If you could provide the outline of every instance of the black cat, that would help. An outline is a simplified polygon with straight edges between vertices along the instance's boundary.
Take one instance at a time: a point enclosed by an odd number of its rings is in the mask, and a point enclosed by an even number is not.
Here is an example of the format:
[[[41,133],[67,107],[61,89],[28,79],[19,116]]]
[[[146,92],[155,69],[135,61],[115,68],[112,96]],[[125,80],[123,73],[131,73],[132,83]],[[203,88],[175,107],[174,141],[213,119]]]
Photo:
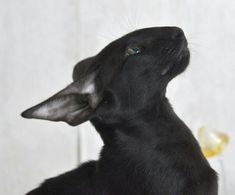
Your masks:
[[[76,65],[73,75],[74,82],[47,100],[23,112],[22,116],[28,118],[35,118],[56,121],[64,121],[71,125],[79,125],[89,119],[100,135],[104,143],[99,160],[85,163],[76,169],[54,178],[48,179],[38,188],[28,193],[28,195],[217,195],[217,176],[204,157],[196,140],[187,126],[175,114],[165,95],[167,85],[170,80],[185,70],[189,62],[190,55],[187,45],[187,41],[182,30],[176,27],[157,27],[138,30],[128,34],[111,43],[95,56],[84,60]]]

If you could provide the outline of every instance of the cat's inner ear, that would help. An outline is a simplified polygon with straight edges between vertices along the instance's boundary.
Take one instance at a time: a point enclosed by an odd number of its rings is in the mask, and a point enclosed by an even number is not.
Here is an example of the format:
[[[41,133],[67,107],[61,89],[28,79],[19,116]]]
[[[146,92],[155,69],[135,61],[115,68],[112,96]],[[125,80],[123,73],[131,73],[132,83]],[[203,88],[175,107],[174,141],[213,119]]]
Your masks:
[[[95,78],[95,74],[94,74],[90,76],[84,81],[84,82],[80,91],[81,94],[91,94],[95,93],[95,84],[94,82]]]
[[[88,120],[93,113],[101,98],[97,94],[95,85],[94,80],[95,76],[90,74],[86,79],[74,82],[53,96],[41,103],[28,109],[22,113],[22,116],[26,118],[32,118],[48,120],[55,121],[64,121],[73,126],[80,124]]]

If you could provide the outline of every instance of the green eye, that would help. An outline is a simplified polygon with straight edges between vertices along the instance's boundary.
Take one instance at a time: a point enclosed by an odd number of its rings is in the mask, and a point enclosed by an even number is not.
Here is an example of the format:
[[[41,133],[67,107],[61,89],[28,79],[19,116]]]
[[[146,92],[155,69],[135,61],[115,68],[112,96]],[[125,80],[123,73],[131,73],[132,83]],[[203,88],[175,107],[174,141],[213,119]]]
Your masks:
[[[140,53],[141,51],[142,50],[138,47],[134,46],[135,47],[128,47],[126,51],[126,56],[135,55]]]

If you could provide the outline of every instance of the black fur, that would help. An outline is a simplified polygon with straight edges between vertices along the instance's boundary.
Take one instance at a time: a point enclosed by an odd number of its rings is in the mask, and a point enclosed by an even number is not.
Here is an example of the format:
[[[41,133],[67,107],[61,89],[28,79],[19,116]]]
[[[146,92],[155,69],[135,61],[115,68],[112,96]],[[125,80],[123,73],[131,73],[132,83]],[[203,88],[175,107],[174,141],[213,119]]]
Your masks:
[[[73,74],[74,82],[57,94],[40,104],[24,112],[23,116],[29,118],[38,118],[57,121],[64,121],[72,125],[77,125],[89,119],[100,135],[104,143],[99,160],[85,163],[76,169],[54,178],[47,180],[38,188],[28,193],[27,195],[217,195],[217,176],[204,157],[196,140],[187,126],[177,117],[165,96],[166,88],[169,81],[177,75],[185,70],[189,62],[189,52],[186,39],[182,30],[176,27],[156,27],[135,31],[113,42],[103,49],[100,53],[77,64]],[[92,75],[95,91],[83,93],[84,87],[87,83],[89,75]],[[45,115],[42,110],[44,105],[47,110]]]

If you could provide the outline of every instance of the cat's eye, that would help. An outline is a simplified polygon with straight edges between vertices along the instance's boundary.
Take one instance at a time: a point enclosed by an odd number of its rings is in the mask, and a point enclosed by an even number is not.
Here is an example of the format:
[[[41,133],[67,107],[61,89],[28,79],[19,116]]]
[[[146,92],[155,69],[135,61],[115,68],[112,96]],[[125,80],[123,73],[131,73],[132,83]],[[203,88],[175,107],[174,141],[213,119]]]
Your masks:
[[[125,56],[126,55],[127,56],[139,54],[141,52],[141,48],[136,46],[132,46],[134,47],[128,47],[126,50]]]

